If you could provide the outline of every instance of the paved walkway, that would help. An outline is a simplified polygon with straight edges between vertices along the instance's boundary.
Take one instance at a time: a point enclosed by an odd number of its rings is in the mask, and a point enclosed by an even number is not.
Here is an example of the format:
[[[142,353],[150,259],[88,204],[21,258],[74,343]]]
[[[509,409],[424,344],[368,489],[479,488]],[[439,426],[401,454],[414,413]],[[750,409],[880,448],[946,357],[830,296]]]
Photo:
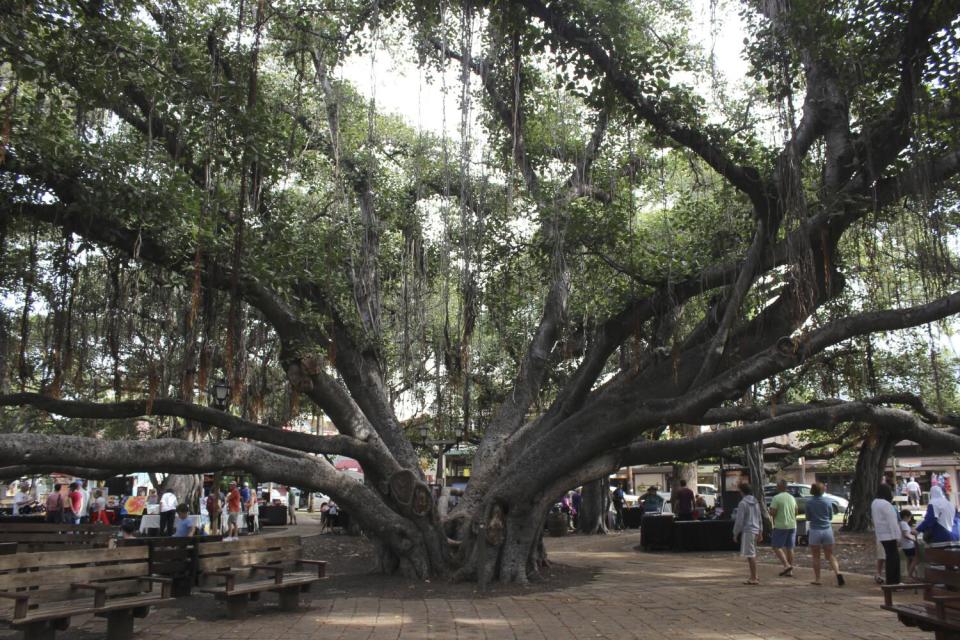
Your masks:
[[[596,569],[595,578],[585,584],[557,590],[473,598],[393,598],[319,596],[295,614],[278,612],[272,593],[251,607],[252,616],[241,622],[225,619],[223,608],[211,599],[201,615],[189,618],[175,606],[159,609],[144,620],[137,620],[137,639],[208,640],[218,639],[299,640],[318,638],[334,640],[435,639],[510,639],[562,640],[572,638],[702,640],[870,639],[929,640],[933,636],[903,627],[892,614],[880,610],[881,593],[868,576],[849,575],[847,587],[808,585],[813,572],[798,569],[796,579],[777,578],[775,565],[761,565],[762,587],[743,586],[747,565],[733,556],[643,553],[632,550],[639,541],[637,533],[622,533],[599,537],[572,537],[548,540],[549,556],[556,562]],[[69,638],[102,638],[105,622],[91,617],[66,634]]]

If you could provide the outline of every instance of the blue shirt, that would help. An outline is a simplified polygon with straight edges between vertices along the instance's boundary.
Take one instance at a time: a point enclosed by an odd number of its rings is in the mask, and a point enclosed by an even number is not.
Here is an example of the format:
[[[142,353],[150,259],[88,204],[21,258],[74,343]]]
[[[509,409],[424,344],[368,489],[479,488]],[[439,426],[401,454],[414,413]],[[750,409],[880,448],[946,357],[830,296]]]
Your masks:
[[[250,489],[246,487],[242,487],[240,491],[242,503],[241,504],[245,506],[250,498]]]
[[[805,508],[805,513],[808,524],[811,529],[823,530],[831,528],[831,523],[833,515],[833,510],[832,503],[822,496],[815,496],[806,501]]]
[[[194,527],[193,523],[190,517],[184,518],[180,518],[178,514],[176,521],[176,530],[172,537],[186,537],[190,534],[190,530]]]

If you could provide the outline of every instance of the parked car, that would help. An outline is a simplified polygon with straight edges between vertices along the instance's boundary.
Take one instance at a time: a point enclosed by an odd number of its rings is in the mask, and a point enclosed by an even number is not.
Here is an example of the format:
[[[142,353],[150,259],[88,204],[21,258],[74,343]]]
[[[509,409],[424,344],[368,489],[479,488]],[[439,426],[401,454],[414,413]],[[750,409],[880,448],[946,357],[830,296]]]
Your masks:
[[[698,484],[696,492],[698,495],[702,496],[707,507],[708,508],[713,508],[716,506],[716,502],[718,490],[713,484]]]
[[[794,496],[797,502],[797,510],[798,514],[804,513],[806,503],[812,496],[809,485],[790,483],[787,486],[787,491]],[[850,503],[844,498],[828,493],[822,494],[832,505],[834,514],[840,514],[845,513]],[[764,498],[765,502],[768,506],[778,491],[775,484],[769,484],[764,486]]]

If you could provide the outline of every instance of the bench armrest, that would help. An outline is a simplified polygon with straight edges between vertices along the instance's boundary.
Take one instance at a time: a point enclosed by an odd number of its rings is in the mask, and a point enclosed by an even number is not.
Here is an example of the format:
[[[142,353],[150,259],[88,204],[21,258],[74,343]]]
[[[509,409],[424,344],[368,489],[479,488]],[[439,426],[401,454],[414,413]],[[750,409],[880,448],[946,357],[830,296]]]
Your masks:
[[[235,584],[236,576],[235,572],[228,570],[220,570],[213,572],[206,572],[204,575],[212,577],[216,577],[223,578],[225,582],[225,590],[228,592],[233,591]]]
[[[151,583],[157,583],[161,585],[161,598],[169,598],[173,582],[171,578],[156,576],[144,576],[137,579],[139,580],[137,581]],[[152,586],[148,590],[152,591]]]
[[[86,589],[95,591],[94,598],[94,608],[100,608],[104,606],[106,602],[106,594],[107,586],[103,584],[83,583],[71,583],[70,588],[75,590],[78,589]]]
[[[927,592],[932,588],[933,584],[929,583],[901,583],[903,584],[889,585],[881,585],[882,590],[883,590],[885,606],[892,606],[892,592],[899,591],[921,589]]]
[[[26,616],[29,606],[29,595],[21,593],[16,593],[0,592],[0,598],[3,598],[15,600],[14,618],[21,618]]]
[[[309,565],[313,565],[317,567],[318,577],[325,577],[325,573],[327,561],[317,560],[302,559],[298,561],[298,565],[306,564]]]
[[[935,603],[937,616],[941,620],[946,619],[946,603],[951,602],[960,602],[960,595],[956,595],[954,596],[929,596],[929,600]]]
[[[250,566],[255,571],[257,570],[270,571],[274,573],[274,579],[277,584],[281,584],[283,580],[283,575],[284,571],[282,567],[277,565],[271,565],[255,564]]]

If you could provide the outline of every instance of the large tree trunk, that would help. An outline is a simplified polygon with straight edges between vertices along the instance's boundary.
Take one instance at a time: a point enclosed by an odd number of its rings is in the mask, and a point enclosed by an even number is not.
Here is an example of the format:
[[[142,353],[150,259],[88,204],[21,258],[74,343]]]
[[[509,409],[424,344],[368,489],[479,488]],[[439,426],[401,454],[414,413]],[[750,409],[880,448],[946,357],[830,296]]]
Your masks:
[[[854,479],[852,484],[849,505],[850,512],[845,527],[846,531],[862,532],[869,530],[872,526],[870,507],[880,485],[884,480],[884,471],[894,443],[896,439],[896,435],[885,433],[878,433],[872,430],[861,446],[856,465]]]
[[[606,477],[583,484],[581,508],[578,518],[578,532],[586,534],[607,534],[606,514],[609,507],[609,494]]]

